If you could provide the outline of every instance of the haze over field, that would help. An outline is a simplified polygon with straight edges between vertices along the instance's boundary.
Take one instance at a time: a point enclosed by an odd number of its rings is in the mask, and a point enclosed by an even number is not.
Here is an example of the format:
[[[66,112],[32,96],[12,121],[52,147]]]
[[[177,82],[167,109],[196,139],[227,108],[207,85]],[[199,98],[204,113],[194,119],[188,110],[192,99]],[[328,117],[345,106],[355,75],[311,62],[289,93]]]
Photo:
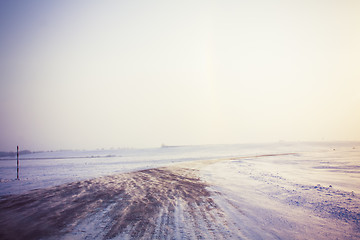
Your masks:
[[[162,143],[174,145],[279,141],[360,140],[360,58],[360,2],[355,0],[335,1],[183,1],[179,2],[157,1],[0,1],[0,150],[13,150],[18,144],[24,149],[40,150],[72,148],[125,147],[147,147],[158,146]]]

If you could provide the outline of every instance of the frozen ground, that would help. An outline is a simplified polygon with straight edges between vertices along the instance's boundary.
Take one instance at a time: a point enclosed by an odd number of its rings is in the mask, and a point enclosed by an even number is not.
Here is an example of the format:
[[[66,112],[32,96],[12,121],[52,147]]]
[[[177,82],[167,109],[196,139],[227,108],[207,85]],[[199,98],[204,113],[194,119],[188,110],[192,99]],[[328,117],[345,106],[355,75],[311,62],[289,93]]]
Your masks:
[[[360,239],[360,143],[280,143],[261,145],[233,145],[195,146],[138,150],[121,150],[89,152],[85,151],[52,152],[26,156],[34,160],[22,160],[22,181],[17,181],[11,176],[15,174],[13,161],[1,160],[0,205],[0,239],[191,239]]]
[[[8,157],[0,158],[0,195],[16,194],[23,193],[29,190],[54,186],[66,183],[119,173],[123,173],[169,165],[180,162],[187,162],[202,159],[226,157],[240,154],[241,148],[234,146],[185,146],[183,147],[176,147],[145,149],[126,149],[108,150],[86,151],[70,151],[72,150],[35,153],[20,156],[20,177],[21,181],[16,181],[16,158],[9,159]],[[254,146],[246,147],[245,145],[241,147],[246,151]]]
[[[16,159],[6,157],[0,158],[0,195],[17,194],[23,193],[29,190],[54,186],[66,183],[119,173],[123,173],[152,168],[167,166],[182,162],[188,162],[198,160],[214,159],[270,153],[283,151],[287,151],[288,148],[292,149],[293,145],[275,144],[254,144],[252,145],[221,145],[173,147],[146,149],[128,149],[85,151],[73,151],[69,150],[63,151],[43,152],[24,155],[20,156],[20,177],[21,181],[16,181]]]

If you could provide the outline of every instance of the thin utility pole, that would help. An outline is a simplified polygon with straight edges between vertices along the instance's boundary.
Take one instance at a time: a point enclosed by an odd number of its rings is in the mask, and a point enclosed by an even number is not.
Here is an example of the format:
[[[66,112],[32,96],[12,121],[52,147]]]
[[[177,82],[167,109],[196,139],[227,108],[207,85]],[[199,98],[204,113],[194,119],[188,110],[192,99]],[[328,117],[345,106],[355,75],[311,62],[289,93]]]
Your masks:
[[[17,146],[17,180],[19,180],[19,146]]]

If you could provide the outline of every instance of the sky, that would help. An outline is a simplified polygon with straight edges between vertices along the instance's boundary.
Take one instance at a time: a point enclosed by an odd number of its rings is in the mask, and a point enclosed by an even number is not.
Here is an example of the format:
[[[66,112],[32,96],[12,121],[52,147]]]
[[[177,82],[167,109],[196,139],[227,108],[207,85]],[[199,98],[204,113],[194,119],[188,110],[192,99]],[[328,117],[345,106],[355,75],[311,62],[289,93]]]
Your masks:
[[[360,141],[360,1],[355,0],[231,1],[91,1],[39,1],[12,1],[0,0],[0,150],[14,150],[18,144],[22,149],[39,150],[115,148],[120,147],[157,147],[161,145],[221,144],[290,141]]]

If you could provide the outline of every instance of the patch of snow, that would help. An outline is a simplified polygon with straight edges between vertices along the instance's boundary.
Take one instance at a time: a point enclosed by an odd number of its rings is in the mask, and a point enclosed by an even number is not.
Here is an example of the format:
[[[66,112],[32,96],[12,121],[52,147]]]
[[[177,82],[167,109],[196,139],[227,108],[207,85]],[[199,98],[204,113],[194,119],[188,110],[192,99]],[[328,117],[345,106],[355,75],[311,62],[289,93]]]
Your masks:
[[[232,158],[199,167],[202,179],[211,184],[210,190],[215,194],[214,200],[225,212],[231,220],[241,228],[245,236],[251,239],[298,239],[338,239],[343,238],[354,239],[360,237],[360,233],[356,231],[358,235],[353,235],[354,228],[358,228],[360,212],[360,198],[356,197],[360,191],[360,151],[352,148],[352,144],[336,146],[336,150],[323,146],[312,146],[295,149],[288,155],[284,151],[273,154],[257,155],[246,157]]]

